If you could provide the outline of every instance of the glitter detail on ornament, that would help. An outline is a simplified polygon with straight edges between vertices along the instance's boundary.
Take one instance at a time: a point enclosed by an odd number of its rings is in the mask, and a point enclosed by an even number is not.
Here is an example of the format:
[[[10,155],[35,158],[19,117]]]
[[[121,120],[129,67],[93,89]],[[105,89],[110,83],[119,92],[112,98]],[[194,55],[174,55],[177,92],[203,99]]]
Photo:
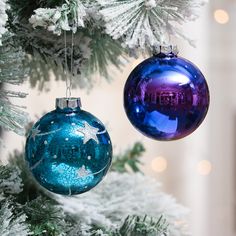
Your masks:
[[[82,168],[79,169],[77,173],[78,175],[78,177],[83,177],[81,178],[88,176],[89,174],[89,170],[88,172],[83,164]]]
[[[112,147],[109,136],[103,124],[95,117],[91,114],[81,109],[79,105],[75,106],[77,100],[72,98],[73,108],[65,104],[70,104],[71,100],[68,102],[63,102],[53,111],[48,113],[39,120],[33,127],[27,139],[26,146],[26,160],[29,167],[38,183],[47,189],[55,193],[66,195],[71,195],[80,194],[94,188],[103,178],[106,174],[111,164],[112,158]],[[88,156],[93,157],[93,161],[88,160]],[[53,125],[50,124],[54,121]]]

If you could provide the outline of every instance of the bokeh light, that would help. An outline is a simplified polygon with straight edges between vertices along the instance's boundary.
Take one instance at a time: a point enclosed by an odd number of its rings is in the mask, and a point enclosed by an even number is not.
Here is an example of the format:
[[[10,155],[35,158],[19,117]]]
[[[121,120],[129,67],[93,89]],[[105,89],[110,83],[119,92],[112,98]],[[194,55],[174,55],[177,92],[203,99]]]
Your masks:
[[[217,9],[219,10],[215,10],[214,15],[214,17],[217,23],[221,24],[225,24],[228,23],[229,19],[229,14],[227,13],[228,12],[222,9]]]
[[[163,157],[160,156],[152,160],[151,164],[152,170],[159,173],[164,172],[167,168],[168,164],[166,159]]]
[[[199,162],[197,168],[198,173],[201,175],[205,176],[210,174],[212,170],[212,164],[207,160],[203,160]]]

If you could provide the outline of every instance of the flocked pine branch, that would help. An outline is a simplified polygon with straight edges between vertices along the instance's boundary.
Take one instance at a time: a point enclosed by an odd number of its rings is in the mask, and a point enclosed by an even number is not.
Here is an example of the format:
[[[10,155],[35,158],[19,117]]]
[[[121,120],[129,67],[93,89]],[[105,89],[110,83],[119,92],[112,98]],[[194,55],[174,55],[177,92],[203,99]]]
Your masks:
[[[0,55],[0,82],[3,83],[9,83],[15,85],[19,85],[24,82],[24,81],[28,75],[28,68],[24,68],[25,53],[23,52],[21,47],[15,46],[15,45],[11,38],[12,37],[9,33],[4,36],[3,44],[4,44],[0,49],[1,54]]]
[[[90,236],[142,236],[164,236],[168,235],[168,225],[166,221],[162,216],[156,221],[145,216],[146,217],[132,216],[128,216],[124,221],[119,228],[112,231],[112,230],[103,229],[93,230]]]
[[[72,0],[70,1],[65,1],[65,2],[61,7],[53,8],[39,8],[34,11],[35,12],[34,16],[33,14],[29,20],[29,22],[33,25],[34,29],[36,27],[42,27],[54,33],[54,34],[61,35],[62,31],[68,31],[73,30],[73,32],[76,32],[78,27],[84,27],[84,19],[86,15],[85,6],[79,1],[81,0]]]
[[[127,51],[123,48],[121,46],[120,42],[113,40],[110,36],[105,34],[98,29],[92,30],[83,30],[84,37],[90,38],[89,46],[90,50],[90,54],[84,64],[82,71],[82,78],[89,78],[89,75],[93,75],[98,73],[102,76],[107,79],[111,78],[111,73],[108,71],[113,69],[111,66],[115,66],[116,68],[120,69],[128,62]]]
[[[99,186],[85,194],[73,197],[65,197],[57,195],[53,195],[39,186],[32,178],[32,176],[26,168],[24,160],[24,154],[15,152],[11,157],[10,162],[11,167],[17,166],[21,171],[21,175],[23,186],[22,190],[15,198],[18,204],[26,205],[22,209],[28,218],[26,222],[30,225],[31,232],[32,230],[36,236],[40,232],[45,232],[49,236],[55,236],[55,232],[62,230],[60,235],[75,236],[75,235],[88,236],[96,235],[109,236],[123,236],[122,232],[127,229],[127,235],[154,236],[165,236],[163,235],[154,233],[165,229],[167,222],[169,223],[168,230],[170,236],[184,236],[188,235],[185,228],[185,218],[187,211],[184,207],[176,203],[175,199],[160,190],[160,184],[153,179],[142,174],[137,174],[119,173],[112,171]],[[58,220],[53,218],[58,216],[61,220],[62,225],[53,225]],[[138,157],[143,152],[138,151],[134,151]],[[41,211],[37,211],[40,207],[44,207]],[[41,222],[39,227],[35,222]],[[159,221],[162,214],[164,219]],[[128,222],[132,223],[128,229]],[[135,150],[134,147],[129,150]],[[63,209],[58,212],[58,209]],[[145,214],[148,217],[144,218]]]
[[[123,224],[118,231],[118,235],[117,236],[127,235],[128,236],[140,236],[144,235],[155,236],[163,236],[167,235],[168,231],[168,225],[166,221],[162,216],[156,221],[155,222],[152,218],[150,219],[146,216],[142,218],[137,216],[131,216],[133,217],[128,216],[125,220]]]
[[[195,10],[202,5],[202,0],[129,0],[97,0],[102,7],[101,12],[106,23],[106,32],[115,39],[120,39],[128,48],[142,48],[142,49],[155,47],[161,44],[168,43],[167,35],[179,36],[186,38],[180,31],[179,27],[183,22],[192,20],[196,18]]]
[[[3,87],[5,83],[16,85],[20,85],[28,75],[28,69],[24,65],[25,55],[21,48],[15,45],[11,37],[13,37],[10,34],[4,35],[3,42],[3,46],[0,46],[0,83]],[[11,98],[23,98],[27,95],[21,92],[17,92],[6,90],[3,88],[1,88],[0,93],[0,126],[6,129],[11,130],[19,134],[24,134],[24,125],[26,125],[28,120],[26,112],[20,109],[22,107],[15,105],[11,102]]]
[[[83,29],[74,34],[73,61],[72,72],[74,76],[73,81],[74,86],[78,85],[82,88],[90,88],[97,82],[92,76],[98,72],[103,77],[107,79],[111,78],[111,73],[108,71],[110,64],[119,69],[122,66],[128,61],[125,53],[125,49],[121,47],[120,43],[114,40],[109,36],[103,33],[98,29]],[[71,33],[67,33],[67,46],[65,50],[65,45],[64,35],[58,36],[52,34],[41,29],[36,29],[32,32],[28,25],[23,25],[19,22],[14,25],[14,31],[17,35],[16,38],[19,44],[22,45],[25,51],[32,55],[29,59],[30,75],[30,81],[32,85],[42,88],[44,84],[48,79],[51,72],[53,70],[57,80],[66,80],[62,69],[66,67],[71,71]],[[67,60],[67,67],[65,64],[65,52],[66,50]]]
[[[71,9],[68,14],[68,18],[61,17],[62,13],[55,13],[55,20],[53,14],[52,18],[46,13],[39,16],[33,12],[39,8],[41,13],[50,9],[57,9],[62,6],[65,1],[39,1],[25,0],[19,1],[13,0],[9,0],[12,10],[8,12],[10,18],[9,23],[9,30],[14,33],[19,45],[22,45],[23,49],[32,56],[30,61],[31,71],[31,84],[37,85],[41,88],[44,83],[49,77],[49,67],[55,73],[57,79],[65,79],[62,68],[68,68],[74,76],[74,85],[78,85],[83,88],[85,87],[89,88],[96,83],[93,75],[97,73],[110,80],[112,72],[108,72],[108,66],[113,65],[119,69],[127,60],[125,53],[125,49],[121,47],[120,42],[112,39],[110,36],[104,33],[101,27],[103,24],[101,20],[93,19],[98,12],[97,3],[95,2],[91,3],[88,1],[66,1],[67,8]],[[80,11],[75,6],[75,2],[77,3],[77,7],[82,3],[86,10],[86,14],[87,23],[84,28],[79,27],[74,36],[73,63],[71,68],[71,32],[67,32],[67,46],[65,50],[65,44],[64,33],[59,36],[52,33],[44,29],[48,27],[63,31],[65,30],[59,28],[63,25],[68,29],[74,26],[73,22],[79,22],[78,18],[73,18],[76,14],[81,16]],[[33,25],[42,25],[42,27],[33,28],[29,22],[29,18]],[[65,64],[65,51],[67,55],[67,67]],[[33,66],[35,55],[36,57],[37,65]],[[76,13],[70,14],[76,10],[77,9]],[[60,15],[59,20],[57,17]]]
[[[26,219],[26,215],[22,213],[19,213],[17,216],[15,215],[14,214],[13,208],[10,203],[1,201],[3,202],[0,202],[0,235],[3,236],[13,236],[11,235],[20,236],[24,236],[31,235],[31,233],[27,224],[25,223]]]
[[[156,180],[141,174],[133,174],[110,172],[102,183],[92,190],[82,195],[71,197],[65,197],[57,195],[54,196],[57,201],[63,206],[64,211],[71,215],[76,219],[79,219],[84,225],[96,225],[103,229],[113,229],[113,231],[119,229],[120,223],[129,215],[142,217],[146,214],[156,222],[162,214],[169,224],[168,230],[170,235],[179,236],[184,236],[189,235],[186,229],[186,222],[185,217],[188,212],[185,208],[178,204],[173,197],[164,193],[160,189],[160,185]],[[81,214],[77,215],[79,211]]]
[[[70,232],[72,229],[72,224],[70,221],[66,220],[66,216],[59,205],[52,199],[46,193],[36,182],[33,178],[24,161],[24,154],[17,152],[10,156],[9,164],[5,166],[0,165],[0,186],[3,192],[2,196],[3,200],[10,197],[12,200],[11,205],[15,206],[14,216],[17,217],[23,212],[27,218],[25,218],[25,223],[30,227],[31,235],[38,236],[46,235],[49,236],[67,236],[67,232]]]
[[[9,130],[13,131],[18,134],[23,135],[24,133],[24,126],[27,122],[28,121],[27,117],[27,113],[20,109],[22,108],[13,104],[10,100],[11,97],[25,98],[23,97],[27,96],[23,93],[21,93],[9,91],[3,90],[5,91],[0,91],[0,126],[7,130]]]
[[[99,18],[104,17],[106,33],[111,36],[116,40],[122,41],[125,46],[129,48],[137,48],[148,49],[164,43],[168,40],[169,35],[178,36],[187,39],[181,32],[180,27],[184,22],[195,20],[197,15],[196,13],[197,9],[203,4],[203,0],[177,0],[173,1],[169,0],[99,0],[95,1],[77,0],[67,1],[62,7],[58,6],[55,8],[39,8],[35,10],[35,14],[31,15],[30,22],[35,26],[40,26],[60,35],[62,30],[70,30],[74,24],[74,32],[78,27],[85,26],[84,20],[85,16],[87,22],[91,21],[95,18],[97,20],[94,25],[90,25],[87,23],[87,27],[93,26],[103,29],[104,27],[104,22]],[[46,5],[42,3],[39,5]]]
[[[21,179],[22,185],[21,192],[17,196],[17,201],[22,204],[25,204],[28,200],[30,203],[30,201],[35,199],[39,196],[46,198],[47,196],[43,188],[40,187],[40,186],[33,177],[25,161],[24,160],[24,152],[14,151],[9,157],[8,159],[9,163],[5,168],[9,170],[13,167],[18,168],[16,169],[20,170],[19,177]],[[0,179],[4,179],[3,176],[2,177],[0,173]]]
[[[0,165],[0,195],[5,196],[11,195],[15,195],[19,194],[22,190],[22,181],[20,175],[20,170],[18,167],[10,166],[6,166]]]
[[[163,219],[155,221],[148,218],[149,217],[142,218],[135,216],[127,217],[122,224],[117,225],[117,227],[111,227],[109,228],[99,223],[93,223],[84,222],[80,216],[84,211],[78,211],[76,216],[73,214],[66,214],[61,210],[61,206],[53,200],[49,198],[53,197],[45,191],[41,190],[37,183],[31,179],[33,177],[26,168],[26,166],[23,160],[24,156],[20,152],[15,152],[10,158],[10,165],[3,168],[8,174],[12,173],[9,169],[11,165],[14,168],[14,166],[22,170],[20,176],[24,184],[23,189],[16,198],[19,203],[23,204],[22,210],[26,214],[27,218],[26,222],[30,227],[31,232],[35,235],[41,235],[46,234],[51,236],[58,235],[63,235],[72,236],[79,235],[84,236],[101,235],[118,236],[129,235],[152,236],[155,231],[155,236],[162,236],[161,232],[166,231],[166,223]],[[6,179],[6,176],[0,173],[0,178]],[[137,143],[134,148],[131,149],[133,150],[137,149]],[[138,157],[139,150],[135,151]],[[19,174],[19,170],[15,173]],[[94,213],[90,212],[92,216]]]
[[[5,32],[6,34],[7,28],[6,30],[6,25],[8,18],[8,16],[6,12],[9,7],[7,4],[7,0],[0,0],[0,47],[2,44],[2,37]]]
[[[65,215],[61,209],[60,206],[58,206],[51,200],[40,196],[35,199],[26,203],[23,207],[23,210],[27,216],[27,221],[30,226],[30,228],[33,233],[33,235],[45,235],[66,236],[66,230],[69,226],[70,225],[65,222]]]
[[[31,79],[32,84],[38,84],[41,89],[49,77],[48,69],[51,68],[56,75],[56,79],[63,79],[63,72],[60,68],[65,67],[64,54],[64,35],[63,31],[67,31],[67,39],[68,45],[66,51],[68,55],[68,68],[70,68],[71,48],[71,34],[68,30],[76,31],[73,58],[74,62],[72,72],[75,76],[74,81],[82,87],[91,87],[95,83],[93,74],[99,72],[103,77],[110,78],[112,73],[108,73],[108,66],[111,64],[117,67],[122,66],[126,61],[126,52],[133,56],[138,52],[140,48],[150,51],[155,45],[164,43],[167,35],[179,36],[186,38],[181,31],[181,24],[194,19],[196,15],[195,13],[203,0],[122,0],[99,0],[95,1],[89,0],[35,0],[8,0],[9,4],[12,8],[8,12],[9,19],[8,23],[10,32],[14,32],[19,44],[23,46],[25,51],[33,56],[41,55],[41,60],[37,60],[38,64],[31,69],[32,74]],[[61,34],[59,38],[56,34]],[[46,71],[41,73],[39,70]],[[122,48],[122,44],[126,49]]]

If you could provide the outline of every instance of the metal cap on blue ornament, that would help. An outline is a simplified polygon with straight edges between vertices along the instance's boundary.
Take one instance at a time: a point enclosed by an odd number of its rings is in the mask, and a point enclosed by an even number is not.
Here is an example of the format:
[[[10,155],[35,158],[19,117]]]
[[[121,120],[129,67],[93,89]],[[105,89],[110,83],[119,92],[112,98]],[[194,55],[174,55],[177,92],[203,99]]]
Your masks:
[[[124,92],[124,107],[128,118],[134,127],[144,135],[155,140],[164,141],[177,140],[186,137],[195,131],[203,121],[208,111],[210,98],[208,86],[204,76],[195,64],[184,58],[177,56],[177,51],[176,47],[169,46],[167,47],[159,47],[156,51],[153,57],[147,59],[137,66],[131,73],[125,85]]]
[[[26,143],[26,161],[33,175],[39,184],[48,190],[55,193],[65,195],[71,195],[80,194],[88,191],[100,183],[108,171],[112,161],[112,144],[108,133],[105,127],[100,120],[90,113],[81,109],[81,102],[79,98],[58,98],[56,101],[56,109],[46,114],[38,121],[35,124],[30,131]]]

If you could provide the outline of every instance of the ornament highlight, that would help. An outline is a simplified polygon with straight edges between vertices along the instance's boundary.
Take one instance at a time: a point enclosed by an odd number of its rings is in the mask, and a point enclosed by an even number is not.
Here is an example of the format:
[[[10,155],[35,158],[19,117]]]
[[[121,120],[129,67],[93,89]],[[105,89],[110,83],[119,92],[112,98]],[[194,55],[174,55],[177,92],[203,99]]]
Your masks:
[[[65,195],[69,195],[80,194],[94,188],[103,178],[106,174],[111,164],[112,158],[112,147],[110,137],[103,124],[93,115],[81,109],[80,99],[74,98],[61,98],[56,100],[56,109],[43,116],[32,128],[27,139],[26,146],[26,160],[33,175],[40,185],[52,192]]]
[[[124,90],[124,107],[127,115],[133,126],[146,136],[158,140],[165,141],[181,139],[195,131],[200,125],[206,116],[209,106],[209,93],[208,86],[204,77],[200,70],[191,62],[183,58],[179,57],[173,51],[171,46],[164,53],[160,47],[160,52],[138,65],[131,73],[126,83]]]

